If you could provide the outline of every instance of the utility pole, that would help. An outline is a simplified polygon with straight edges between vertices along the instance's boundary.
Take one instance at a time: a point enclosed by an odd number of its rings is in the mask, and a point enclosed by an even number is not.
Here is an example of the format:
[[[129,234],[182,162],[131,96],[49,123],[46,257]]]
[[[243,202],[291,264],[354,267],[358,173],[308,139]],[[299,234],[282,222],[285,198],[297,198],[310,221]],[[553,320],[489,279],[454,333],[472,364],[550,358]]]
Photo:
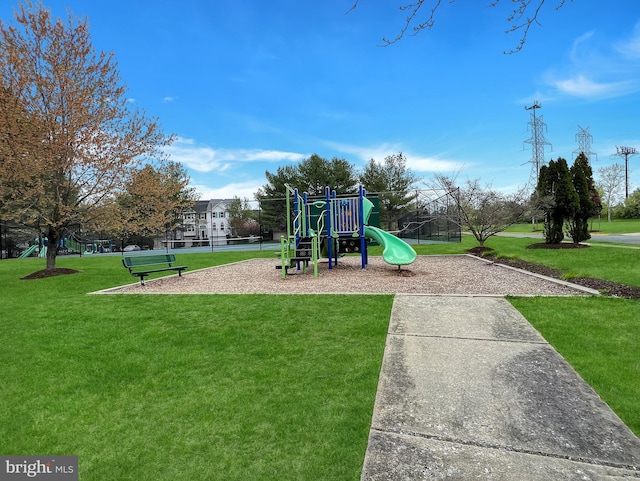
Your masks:
[[[622,156],[625,158],[625,199],[629,198],[629,192],[628,171],[628,157],[632,155],[636,155],[638,153],[634,147],[620,146],[621,147],[616,146],[617,151],[615,155]]]
[[[533,105],[529,107],[524,106],[526,110],[532,110],[531,119],[528,124],[532,133],[532,137],[524,142],[532,145],[532,159],[528,162],[532,163],[532,170],[534,171],[535,179],[534,189],[537,186],[539,173],[541,165],[544,163],[544,149],[545,145],[552,145],[545,139],[544,132],[546,129],[546,125],[543,121],[543,116],[536,116],[536,110],[542,107],[536,100]]]
[[[574,160],[580,153],[584,153],[590,163],[593,156],[597,159],[597,154],[591,150],[591,144],[593,140],[593,137],[590,132],[590,126],[584,129],[578,125],[579,131],[576,135],[576,140],[578,143],[578,149],[573,151],[574,156]]]

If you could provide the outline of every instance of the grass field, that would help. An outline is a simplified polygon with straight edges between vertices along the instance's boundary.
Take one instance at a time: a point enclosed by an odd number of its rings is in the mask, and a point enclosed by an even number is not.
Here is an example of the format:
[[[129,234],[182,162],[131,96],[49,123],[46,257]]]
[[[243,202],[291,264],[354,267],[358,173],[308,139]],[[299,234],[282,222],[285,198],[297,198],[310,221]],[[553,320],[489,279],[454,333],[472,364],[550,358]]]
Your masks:
[[[0,393],[0,454],[78,454],[82,480],[217,480],[359,480],[392,302],[392,296],[273,296],[257,295],[87,296],[88,292],[136,281],[121,265],[118,257],[59,258],[59,266],[79,269],[79,274],[28,281],[19,278],[44,266],[42,259],[0,261],[0,287],[3,299]],[[640,302],[605,298],[516,298],[510,299],[636,433],[640,435]],[[623,256],[593,248],[576,251],[550,252],[525,249],[534,239],[493,238],[488,242],[500,255],[525,257],[586,275],[616,277],[638,286],[639,251],[624,250]],[[273,257],[272,251],[230,253],[178,254],[189,270],[258,256]],[[461,244],[423,245],[415,247],[419,254],[460,253],[475,244],[467,235]]]
[[[609,223],[606,218],[598,219],[591,219],[590,223],[590,227],[593,233],[610,234],[637,233],[640,232],[640,219],[613,219]],[[535,231],[533,230],[540,232],[543,228],[542,222],[540,220],[537,224],[527,223],[516,224],[507,229],[507,232],[516,232],[527,233]]]

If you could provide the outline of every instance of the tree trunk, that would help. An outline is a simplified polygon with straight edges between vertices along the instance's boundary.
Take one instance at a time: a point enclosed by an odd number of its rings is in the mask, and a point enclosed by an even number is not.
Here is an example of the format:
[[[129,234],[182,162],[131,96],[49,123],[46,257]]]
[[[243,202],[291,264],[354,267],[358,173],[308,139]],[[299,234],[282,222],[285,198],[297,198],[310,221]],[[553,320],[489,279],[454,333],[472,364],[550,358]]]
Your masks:
[[[54,227],[50,226],[47,231],[47,241],[46,264],[46,269],[49,270],[55,269],[59,242],[61,238],[60,232],[56,229]]]

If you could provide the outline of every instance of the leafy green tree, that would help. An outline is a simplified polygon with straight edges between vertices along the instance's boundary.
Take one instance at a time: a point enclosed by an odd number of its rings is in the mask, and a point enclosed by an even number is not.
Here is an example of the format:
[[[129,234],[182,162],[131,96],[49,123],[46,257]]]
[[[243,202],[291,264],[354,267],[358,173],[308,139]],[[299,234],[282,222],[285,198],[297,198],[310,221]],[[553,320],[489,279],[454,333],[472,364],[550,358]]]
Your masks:
[[[569,233],[574,243],[579,243],[590,238],[589,227],[588,223],[590,218],[597,215],[601,212],[602,206],[599,194],[594,184],[592,169],[587,158],[584,153],[580,153],[574,162],[570,170],[573,185],[578,197],[578,205],[573,215],[569,220]]]
[[[386,225],[388,230],[391,230],[396,219],[409,211],[411,204],[416,200],[416,193],[411,191],[419,179],[406,165],[406,159],[402,153],[386,156],[382,164],[371,158],[360,175],[360,182],[369,193],[378,193],[380,204],[380,220]]]
[[[627,219],[640,219],[640,189],[636,189],[631,193],[627,199],[625,199],[624,204],[616,209],[616,213],[619,217]]]
[[[544,230],[546,242],[550,244],[560,244],[564,238],[564,223],[573,217],[579,208],[579,197],[574,187],[566,160],[559,157],[557,161],[550,160],[547,166],[543,165],[540,170],[538,183],[536,191],[540,210],[544,211]]]

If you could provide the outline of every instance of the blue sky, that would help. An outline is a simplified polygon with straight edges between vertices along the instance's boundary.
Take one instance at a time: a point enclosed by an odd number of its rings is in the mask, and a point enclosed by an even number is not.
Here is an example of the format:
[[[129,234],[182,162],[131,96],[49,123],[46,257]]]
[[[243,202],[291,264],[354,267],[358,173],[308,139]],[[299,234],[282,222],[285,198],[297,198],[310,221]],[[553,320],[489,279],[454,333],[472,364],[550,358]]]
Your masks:
[[[516,47],[520,34],[505,34],[511,3],[506,0],[488,9],[489,0],[443,1],[433,28],[388,47],[380,47],[382,36],[395,37],[405,18],[397,7],[405,0],[360,0],[357,8],[346,15],[354,0],[132,0],[128,1],[44,0],[55,14],[65,16],[66,8],[89,19],[95,49],[114,52],[131,101],[159,119],[165,131],[179,138],[170,149],[171,158],[184,164],[202,198],[249,197],[266,182],[264,171],[317,154],[327,158],[342,157],[361,168],[371,157],[381,162],[387,155],[404,152],[410,168],[421,177],[458,172],[459,179],[477,178],[507,192],[525,184],[530,177],[529,112],[523,108],[538,100],[552,149],[545,149],[545,160],[560,156],[572,160],[579,126],[590,129],[598,160],[592,159],[593,171],[623,160],[613,156],[617,144],[640,148],[640,1],[632,0],[575,0],[556,12],[556,1],[547,0],[522,52],[506,55],[502,52]],[[640,155],[629,158],[631,187],[640,187]],[[15,2],[4,1],[0,7],[0,19],[10,20]]]

